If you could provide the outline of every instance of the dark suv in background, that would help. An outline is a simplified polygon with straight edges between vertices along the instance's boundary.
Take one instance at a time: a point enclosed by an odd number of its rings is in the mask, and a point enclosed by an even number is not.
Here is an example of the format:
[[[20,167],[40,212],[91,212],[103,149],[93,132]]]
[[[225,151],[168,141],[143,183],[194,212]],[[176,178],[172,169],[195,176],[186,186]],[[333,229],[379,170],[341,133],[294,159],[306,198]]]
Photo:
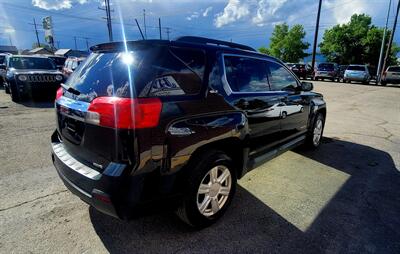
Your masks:
[[[77,69],[57,92],[55,104],[57,128],[51,138],[53,162],[61,178],[69,189],[83,200],[102,212],[118,218],[129,218],[134,212],[156,204],[174,208],[181,219],[194,227],[203,227],[211,224],[224,214],[234,196],[237,180],[253,168],[287,150],[304,143],[314,148],[320,145],[326,116],[326,108],[322,95],[311,91],[312,83],[302,82],[279,60],[257,52],[248,46],[198,37],[182,37],[174,41],[152,40],[102,44],[92,47],[93,53]]]
[[[337,64],[335,63],[319,63],[317,69],[314,74],[314,80],[323,80],[328,79],[332,81],[339,81],[340,77],[339,72],[339,68]]]
[[[47,57],[40,56],[12,55],[7,57],[6,69],[5,92],[10,94],[13,101],[16,102],[23,100],[36,94],[55,94],[56,91],[60,86],[64,79],[62,73],[57,68],[54,62]]]

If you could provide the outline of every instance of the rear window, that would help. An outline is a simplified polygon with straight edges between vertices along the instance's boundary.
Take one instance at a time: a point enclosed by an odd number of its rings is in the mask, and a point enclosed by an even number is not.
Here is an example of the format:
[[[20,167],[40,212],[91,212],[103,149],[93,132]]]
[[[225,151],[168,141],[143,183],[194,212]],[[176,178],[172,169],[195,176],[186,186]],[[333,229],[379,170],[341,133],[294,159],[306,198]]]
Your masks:
[[[393,72],[400,72],[400,66],[393,66],[395,67],[390,67],[389,66],[388,71]]]
[[[68,80],[66,84],[75,88],[82,94],[76,99],[90,101],[96,97],[101,96],[132,97],[151,97],[181,95],[196,95],[200,90],[202,85],[205,65],[205,56],[203,51],[188,49],[169,47],[153,47],[126,52],[92,53],[77,69]]]
[[[318,65],[318,69],[334,70],[334,64],[328,63],[322,63]]]
[[[363,71],[367,70],[365,68],[365,66],[349,66],[348,65],[347,70],[358,71]]]
[[[0,55],[0,64],[4,64],[5,62],[5,56],[4,55]]]

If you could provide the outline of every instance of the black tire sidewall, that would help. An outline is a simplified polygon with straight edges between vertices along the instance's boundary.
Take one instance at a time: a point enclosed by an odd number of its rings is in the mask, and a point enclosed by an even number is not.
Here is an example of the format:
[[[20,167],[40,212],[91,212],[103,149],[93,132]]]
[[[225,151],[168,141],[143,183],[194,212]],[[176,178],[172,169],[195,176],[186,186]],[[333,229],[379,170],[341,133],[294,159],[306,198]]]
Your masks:
[[[229,206],[231,202],[236,191],[236,175],[232,160],[232,159],[222,152],[216,151],[211,151],[206,153],[197,160],[197,165],[193,163],[194,167],[189,178],[188,185],[186,186],[187,194],[184,200],[184,204],[185,214],[188,221],[191,225],[197,228],[201,228],[206,227],[212,224],[220,218],[225,212]],[[229,170],[231,174],[232,178],[232,182],[231,189],[228,199],[225,204],[223,208],[214,215],[207,217],[201,214],[197,207],[197,192],[201,182],[210,169],[218,165],[222,165],[226,166]]]

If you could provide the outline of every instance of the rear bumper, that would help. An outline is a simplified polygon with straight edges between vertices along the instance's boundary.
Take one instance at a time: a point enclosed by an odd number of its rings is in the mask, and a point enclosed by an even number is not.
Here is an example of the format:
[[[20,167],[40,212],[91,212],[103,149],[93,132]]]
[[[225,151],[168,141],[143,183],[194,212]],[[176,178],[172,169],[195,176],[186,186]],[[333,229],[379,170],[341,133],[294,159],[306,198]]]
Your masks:
[[[97,170],[81,163],[71,156],[63,146],[63,145],[58,139],[56,131],[52,136],[52,160],[57,172],[67,188],[74,194],[93,207],[102,212],[117,218],[125,218],[128,211],[123,201],[125,196],[124,192],[126,184],[124,182],[124,171],[127,167],[121,164],[117,165],[113,164],[113,176],[104,174],[111,171],[106,168],[103,173],[98,172]],[[140,193],[133,193],[139,196],[140,196]]]
[[[369,80],[369,78],[367,77],[349,76],[345,76],[344,79],[347,80],[352,81],[356,81],[365,82]]]
[[[383,79],[381,80],[383,81],[390,84],[400,84],[400,78],[398,79],[388,78]]]

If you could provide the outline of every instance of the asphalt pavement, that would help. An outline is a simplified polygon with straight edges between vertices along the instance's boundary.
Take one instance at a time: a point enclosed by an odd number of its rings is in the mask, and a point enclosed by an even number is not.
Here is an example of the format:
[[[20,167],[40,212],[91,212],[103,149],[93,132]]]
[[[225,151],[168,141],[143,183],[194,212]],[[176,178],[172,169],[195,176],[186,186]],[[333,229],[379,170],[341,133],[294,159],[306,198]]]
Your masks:
[[[240,180],[237,194],[229,210],[217,224],[200,231],[194,231],[182,223],[170,212],[162,212],[130,221],[120,221],[98,212],[67,191],[52,166],[50,155],[50,136],[55,127],[55,115],[52,101],[39,101],[16,104],[0,89],[0,253],[400,253],[400,88],[324,82],[314,82],[315,91],[323,93],[328,105],[327,120],[323,143],[319,149],[311,151],[299,148],[285,153],[255,169]]]

